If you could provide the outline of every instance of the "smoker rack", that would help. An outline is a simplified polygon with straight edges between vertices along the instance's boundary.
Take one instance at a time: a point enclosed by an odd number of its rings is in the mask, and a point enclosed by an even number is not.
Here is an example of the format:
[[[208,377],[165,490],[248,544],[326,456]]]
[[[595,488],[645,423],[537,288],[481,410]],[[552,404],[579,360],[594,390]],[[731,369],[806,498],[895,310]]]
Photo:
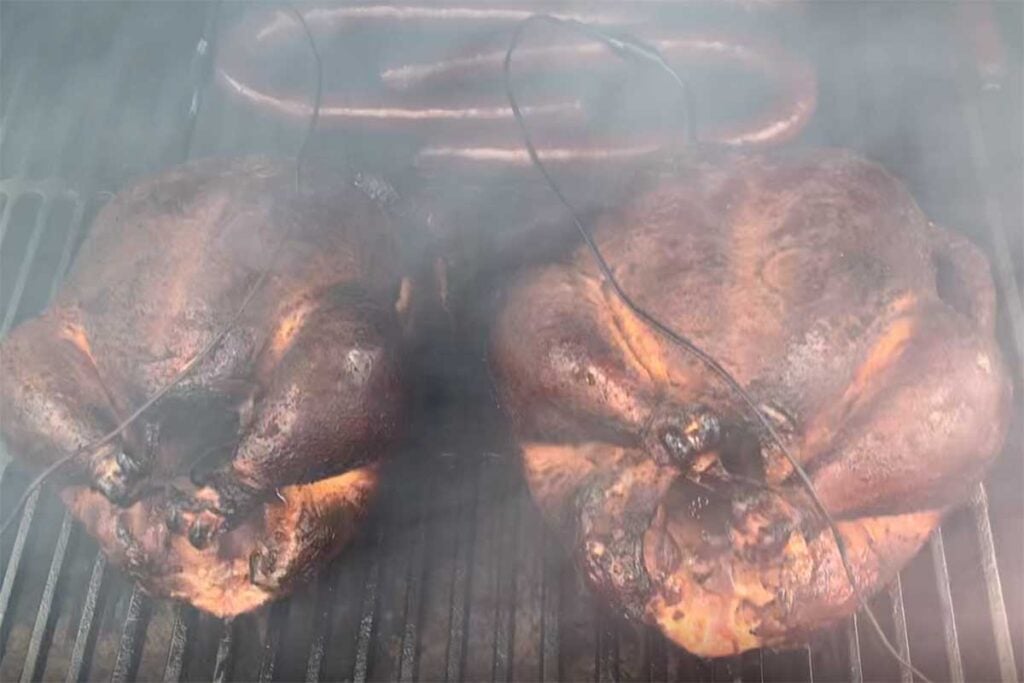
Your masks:
[[[435,348],[426,353],[421,400],[441,408],[411,438],[365,533],[309,587],[257,614],[221,622],[181,605],[150,599],[112,568],[48,490],[30,496],[13,532],[0,541],[0,680],[414,680],[913,680],[909,672],[883,652],[874,634],[855,617],[796,652],[761,651],[723,660],[701,660],[671,647],[654,631],[617,620],[589,597],[554,537],[547,534],[521,483],[507,438],[469,359],[480,357],[474,348]],[[98,207],[128,178],[195,156],[262,151],[293,153],[301,132],[233,107],[205,86],[217,23],[230,8],[184,3],[4,4],[1,10],[0,117],[0,336],[44,306],[56,289]],[[821,40],[832,62],[823,71],[820,113],[805,137],[809,142],[853,147],[872,156],[906,179],[929,215],[965,231],[990,252],[1001,296],[1004,345],[1019,381],[1024,357],[1024,312],[1020,306],[1021,216],[1001,189],[1015,186],[998,170],[1008,157],[1019,189],[1021,168],[1000,121],[1019,119],[1020,65],[1000,90],[982,94],[956,34],[950,5],[902,2],[903,8],[831,3]],[[1024,569],[1022,481],[1023,453],[1019,419],[1002,458],[985,486],[949,520],[873,607],[901,653],[935,680],[1019,680],[1024,644]],[[0,465],[0,514],[6,516],[27,481],[4,453]],[[894,48],[897,64],[864,64],[872,42]],[[914,94],[882,72],[902,67],[921,80]],[[1017,26],[1020,7],[999,6]],[[920,126],[942,143],[928,147]]]

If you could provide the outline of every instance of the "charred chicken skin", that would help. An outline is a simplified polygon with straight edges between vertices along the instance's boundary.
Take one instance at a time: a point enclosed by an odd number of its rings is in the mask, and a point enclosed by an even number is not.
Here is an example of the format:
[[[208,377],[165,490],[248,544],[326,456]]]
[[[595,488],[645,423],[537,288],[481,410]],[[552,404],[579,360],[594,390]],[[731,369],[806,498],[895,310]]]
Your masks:
[[[860,592],[867,596],[890,581],[939,524],[944,511],[964,497],[1003,445],[1012,391],[994,335],[994,291],[985,257],[964,238],[930,223],[902,185],[878,166],[842,151],[806,151],[772,156],[708,155],[643,174],[624,203],[595,222],[593,235],[625,291],[643,308],[711,353],[749,392],[811,478],[819,498],[838,524]],[[857,603],[832,534],[785,458],[740,402],[702,363],[643,323],[614,293],[582,247],[563,261],[525,268],[505,290],[491,336],[490,361],[501,401],[512,420],[531,492],[548,519],[562,530],[588,583],[626,614],[655,624],[674,642],[701,656],[723,656],[758,647],[795,645],[812,631],[854,612]]]
[[[63,472],[61,498],[106,551],[154,593],[183,598],[217,615],[236,615],[279,595],[334,554],[351,537],[377,489],[377,464],[396,434],[403,394],[398,363],[396,301],[401,288],[393,222],[386,209],[347,178],[317,172],[296,191],[294,165],[260,158],[196,161],[125,189],[100,212],[55,303],[41,315],[20,325],[0,346],[2,433],[10,451],[37,470],[73,453]],[[101,439],[166,384],[227,326],[228,334],[173,390],[111,441]]]

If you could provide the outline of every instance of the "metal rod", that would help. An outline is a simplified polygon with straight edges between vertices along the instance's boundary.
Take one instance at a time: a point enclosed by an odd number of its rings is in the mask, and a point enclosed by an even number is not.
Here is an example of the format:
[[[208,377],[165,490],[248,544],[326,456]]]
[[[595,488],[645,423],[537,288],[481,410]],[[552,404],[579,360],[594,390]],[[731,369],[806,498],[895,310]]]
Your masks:
[[[981,561],[997,657],[999,664],[1001,680],[1005,683],[1012,683],[1019,680],[1014,656],[1012,636],[1010,632],[1006,604],[1002,588],[991,525],[987,493],[983,484],[979,484],[971,500],[970,507],[981,550]]]
[[[23,142],[15,147],[15,151],[19,153],[17,158],[13,159],[9,164],[5,164],[4,175],[15,176],[26,174],[28,164],[31,157],[31,150],[37,145],[39,128],[44,115],[38,110],[47,108],[45,106],[41,107],[35,102],[30,102],[33,106],[29,108],[37,113],[28,117],[30,122],[25,130],[19,130],[18,140]],[[34,71],[41,51],[42,40],[36,48],[31,66],[23,67],[23,71]],[[6,132],[4,136],[5,148],[12,142]],[[20,98],[19,105],[24,104],[27,98]],[[0,232],[0,243],[2,243],[2,232]],[[35,93],[37,100],[39,95]]]
[[[597,616],[595,620],[596,638],[596,648],[595,659],[598,670],[597,680],[601,683],[609,683],[621,680],[620,671],[618,634],[613,618],[606,609],[602,608],[597,611]]]
[[[265,683],[274,680],[274,676],[279,650],[281,636],[288,618],[290,610],[290,601],[276,601],[271,607],[268,614],[266,632],[262,649],[262,654],[258,676],[258,682]]]
[[[54,601],[74,527],[73,520],[69,512],[65,511],[51,561],[50,567],[34,624],[24,662],[21,677],[22,683],[40,679],[45,651],[43,643],[49,629]]]
[[[122,683],[134,679],[139,662],[150,612],[150,602],[137,583],[132,588],[122,630],[110,683]]]
[[[380,575],[381,557],[384,551],[384,532],[380,530],[377,537],[372,559],[368,570],[363,592],[363,599],[361,615],[357,634],[356,653],[353,674],[353,683],[365,683],[369,672],[370,662],[370,647],[374,637]]]
[[[649,683],[655,683],[667,680],[668,674],[665,646],[665,639],[654,629],[649,627],[644,629],[644,651],[645,669]]]
[[[420,499],[419,520],[407,572],[404,610],[405,618],[402,635],[398,676],[400,681],[409,682],[414,680],[417,661],[419,622],[423,597],[422,583],[425,564],[425,547],[427,542],[428,524],[426,517],[427,501],[433,500],[434,478],[430,475],[427,487]]]
[[[1016,281],[1003,211],[992,192],[985,191],[986,181],[994,177],[988,149],[984,138],[983,127],[978,106],[966,94],[963,98],[962,112],[966,130],[974,176],[978,181],[983,206],[984,220],[991,242],[995,277],[1004,300],[1013,342],[1020,367],[1024,367],[1024,305],[1020,286]]]
[[[3,110],[2,116],[0,116],[0,150],[7,139],[7,134],[9,130],[9,120],[12,118],[10,113],[20,107],[25,85],[28,80],[28,75],[31,69],[23,66],[17,70],[14,83],[8,97],[1,102]],[[7,173],[7,170],[0,168],[0,174],[7,176],[12,174]]]
[[[846,632],[847,638],[849,662],[849,671],[851,683],[864,683],[860,644],[857,614],[853,614],[847,624]]]
[[[77,680],[82,676],[86,657],[86,650],[91,644],[95,626],[95,610],[104,573],[105,560],[99,556],[95,563],[68,674],[69,680]],[[36,222],[14,288],[12,298],[0,327],[0,336],[8,331],[17,317],[20,301],[42,234],[46,227],[52,205],[51,197],[36,215]],[[133,667],[137,665],[137,653],[125,645],[132,644],[133,631],[140,623],[132,617],[146,617],[147,606],[140,601],[140,596],[133,592],[129,609],[129,619],[126,623],[114,671],[114,680],[131,676]],[[47,582],[40,611],[37,616],[23,674],[32,677],[38,664],[36,660],[49,616],[56,585],[56,579]],[[50,293],[52,297],[69,265],[76,238],[82,227],[85,203],[77,201]],[[173,638],[165,675],[175,679],[181,675],[181,659],[185,642],[183,638]],[[67,514],[51,563],[51,573],[58,576],[65,556],[66,542],[65,529],[70,529],[70,520]],[[114,50],[111,57],[120,77],[109,79],[108,95],[114,93],[114,82],[124,82],[126,61],[120,50]],[[38,494],[34,494],[22,517],[20,531],[29,526]],[[15,571],[10,578],[12,586],[24,542],[20,544],[16,541],[18,558],[13,556],[7,566]],[[178,619],[175,624],[175,635],[183,635],[184,622]],[[13,201],[4,207],[4,217],[9,218]],[[109,102],[111,107],[117,106],[112,97],[107,97]],[[71,134],[71,127],[66,125],[65,138]],[[10,109],[5,112],[5,125],[9,119]],[[118,40],[118,45],[123,48],[127,42]],[[142,622],[141,629],[144,634],[145,626]],[[130,33],[122,30],[121,35]]]
[[[902,658],[908,662],[912,662],[910,651],[907,623],[902,590],[901,578],[899,573],[889,587],[889,591],[893,620],[896,630],[896,645]],[[900,672],[901,683],[913,683],[913,675],[909,667],[900,662]]]
[[[499,548],[496,571],[495,633],[492,664],[492,681],[510,681],[512,672],[512,652],[514,636],[515,601],[516,597],[515,580],[518,563],[518,529],[520,521],[519,506],[513,501],[508,478],[499,476],[499,480],[504,479],[503,485],[497,487],[503,503],[501,514],[495,522],[498,532],[497,538],[504,539]],[[501,466],[495,465],[496,470]]]
[[[26,250],[26,256],[22,260],[12,297],[5,311],[3,321],[0,325],[0,338],[10,329],[16,316],[24,290],[24,285],[34,261],[34,257],[45,222],[52,204],[52,198],[43,197],[44,202],[37,213],[32,235]],[[32,494],[23,511],[19,526],[19,538],[25,533],[31,524],[39,494],[37,490]],[[12,587],[25,545],[23,540],[19,543],[16,538],[8,564],[8,570]],[[12,209],[16,202],[16,197],[8,197],[0,224],[0,241],[7,231]],[[51,299],[59,284],[59,280],[67,266],[63,258],[50,289]],[[3,587],[0,587],[0,626],[2,624],[9,595],[5,597]],[[65,246],[65,253],[70,250],[74,230],[70,230]],[[4,586],[8,586],[8,577],[5,573]],[[111,107],[115,104],[112,100]]]
[[[181,160],[189,158],[195,131],[206,88],[210,78],[212,62],[215,54],[220,8],[220,0],[216,0],[208,10],[203,32],[194,49],[189,69],[189,79],[192,85],[182,136],[181,153]]]
[[[679,681],[682,668],[682,651],[677,648],[671,646],[667,648],[667,655],[666,660],[667,672],[666,681]]]
[[[1,248],[7,233],[10,220],[13,210],[15,199],[12,195],[8,194],[5,201],[2,212],[0,212],[0,246]]]
[[[10,329],[19,310],[21,301],[28,276],[35,263],[35,255],[54,203],[51,197],[43,196],[41,205],[37,210],[30,238],[25,250],[25,254],[21,262],[11,295],[11,298],[6,308],[0,328],[0,338],[4,337]]]
[[[549,533],[545,533],[543,542],[544,558],[542,594],[541,651],[542,655],[541,676],[544,682],[561,680],[559,665],[559,617],[561,605],[561,577],[560,546]]]
[[[960,78],[961,111],[966,132],[973,175],[977,180],[984,213],[984,222],[991,244],[995,279],[999,286],[1019,368],[1024,369],[1024,303],[1011,258],[1007,225],[1002,208],[993,193],[986,189],[996,174],[993,169],[979,106],[974,98],[967,92],[966,79]],[[1009,627],[1006,606],[999,575],[985,489],[980,484],[971,501],[971,510],[981,551],[981,560],[1001,679],[1005,681],[1018,681],[1018,676]],[[1003,454],[1018,457],[1024,454],[1024,445],[1016,454]]]
[[[234,644],[234,619],[228,619],[223,622],[223,632],[219,641],[216,656],[213,674],[211,680],[215,683],[222,683],[230,678],[233,664]]]
[[[60,154],[52,153],[67,145],[76,118],[70,114],[72,110],[60,102],[37,102],[31,109],[29,131],[20,130],[18,137],[28,141],[22,150],[22,156],[15,165],[17,174],[24,176],[29,174],[29,166],[33,159],[52,163]],[[48,42],[59,45],[66,45],[81,20],[79,12],[69,7],[59,14],[57,25],[50,27],[50,41],[38,41],[34,56],[34,63],[26,71],[33,72],[40,61],[43,47]],[[52,174],[52,168],[42,169],[43,176]],[[63,94],[69,90],[62,85],[57,90]],[[66,78],[68,72],[60,71],[61,76]],[[59,127],[63,129],[60,134],[56,133]],[[44,134],[40,136],[40,128],[44,129]],[[48,113],[52,118],[44,118]],[[44,153],[38,153],[41,147]]]
[[[174,617],[163,679],[164,683],[177,683],[181,680],[184,667],[184,656],[188,645],[190,614],[191,608],[183,604],[179,603],[174,606]]]
[[[947,562],[945,554],[941,527],[936,529],[930,540],[938,593],[944,640],[948,663],[950,678],[953,683],[961,683],[965,680],[958,637],[955,620]]]
[[[451,600],[449,612],[449,630],[446,655],[446,679],[449,683],[462,680],[462,672],[464,664],[464,652],[466,640],[466,623],[468,619],[468,605],[471,586],[471,566],[476,539],[476,523],[479,500],[479,481],[483,468],[479,462],[474,466],[463,468],[460,485],[465,493],[459,513],[460,524],[455,541],[455,557],[451,585]]]
[[[742,655],[735,655],[721,661],[725,662],[726,674],[730,679],[732,683],[742,683],[743,679],[743,660]]]
[[[106,557],[99,551],[94,562],[87,590],[71,655],[66,681],[68,683],[77,683],[85,679],[86,669],[90,662],[92,649],[95,637],[98,620],[95,618],[103,596],[102,590],[106,566]]]
[[[328,636],[333,616],[334,606],[338,600],[335,589],[337,569],[339,563],[335,561],[334,570],[324,574],[319,580],[317,601],[318,607],[315,612],[315,619],[307,662],[305,679],[307,683],[315,683],[320,680],[323,663]]]
[[[29,535],[30,529],[38,501],[40,492],[36,489],[29,497],[25,503],[15,539],[11,549],[2,585],[0,585],[0,633],[4,633],[4,627],[18,571]]]

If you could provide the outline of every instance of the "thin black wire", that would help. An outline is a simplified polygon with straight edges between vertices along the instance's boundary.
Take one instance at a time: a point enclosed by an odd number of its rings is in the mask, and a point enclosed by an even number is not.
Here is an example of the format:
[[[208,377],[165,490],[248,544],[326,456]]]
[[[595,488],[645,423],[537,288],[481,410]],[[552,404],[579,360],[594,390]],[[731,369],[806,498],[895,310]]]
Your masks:
[[[519,23],[514,30],[504,61],[504,83],[508,100],[532,163],[540,172],[557,198],[570,215],[605,279],[625,305],[646,324],[695,357],[708,368],[732,391],[738,396],[788,460],[832,534],[855,598],[887,650],[898,661],[927,683],[933,683],[909,661],[903,657],[891,643],[861,592],[847,554],[845,543],[833,518],[819,497],[812,480],[786,446],[776,430],[749,394],[719,362],[689,339],[660,321],[640,306],[624,291],[587,228],[538,155],[518,104],[511,81],[511,59],[525,29],[532,22],[545,22],[579,31],[602,42],[622,58],[633,58],[651,63],[667,73],[688,97],[689,89],[655,47],[641,43],[632,38],[616,38],[574,20],[563,20],[547,15],[537,15],[528,17]]]
[[[293,221],[288,226],[271,255],[267,265],[250,287],[238,308],[223,327],[200,351],[196,353],[174,377],[112,430],[99,439],[56,461],[48,467],[29,484],[11,511],[9,516],[0,527],[0,538],[11,527],[20,510],[26,503],[30,495],[69,462],[84,453],[106,445],[121,434],[143,414],[186,378],[209,354],[213,352],[235,327],[267,279],[283,246],[288,240],[294,225]],[[313,36],[303,16],[288,3],[282,3],[304,29],[315,62],[316,84],[313,111],[296,156],[295,177],[295,193],[299,194],[301,168],[318,121],[322,102],[323,76],[322,61]]]
[[[308,125],[296,156],[296,165],[295,188],[297,194],[299,194],[301,167],[307,156],[309,146],[319,120],[322,101],[323,81],[323,65],[321,56],[308,24],[300,12],[288,3],[283,3],[286,8],[296,19],[301,26],[306,36],[308,44],[315,63],[316,83],[313,110]]]

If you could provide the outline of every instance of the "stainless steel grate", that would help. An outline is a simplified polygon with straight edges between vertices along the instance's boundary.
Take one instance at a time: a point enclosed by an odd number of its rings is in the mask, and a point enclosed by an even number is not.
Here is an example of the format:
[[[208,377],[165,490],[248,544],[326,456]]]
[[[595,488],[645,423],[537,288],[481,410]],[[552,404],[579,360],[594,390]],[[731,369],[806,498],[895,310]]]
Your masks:
[[[0,680],[90,680],[527,680],[913,680],[909,672],[883,654],[873,634],[854,619],[797,652],[757,652],[721,661],[701,661],[668,645],[653,631],[619,622],[591,600],[526,496],[499,425],[469,368],[466,376],[444,375],[431,390],[445,392],[437,428],[417,433],[366,533],[310,587],[260,613],[221,623],[186,606],[151,600],[112,569],[48,491],[30,498],[13,533],[0,542]],[[193,156],[259,150],[292,153],[301,132],[238,110],[202,87],[217,22],[239,7],[182,3],[4,3],[0,8],[2,38],[0,88],[0,335],[41,308],[53,295],[97,206],[127,178]],[[812,142],[857,147],[906,177],[930,215],[962,228],[990,250],[1001,294],[1006,348],[1014,353],[1018,377],[1024,360],[1024,323],[1013,238],[1023,219],[993,188],[1005,187],[1005,121],[1020,117],[1020,66],[1001,91],[980,91],[956,33],[950,6],[934,3],[887,5],[826,3],[818,53],[824,74],[821,112],[808,136]],[[873,605],[900,650],[936,680],[1019,680],[1024,624],[1018,605],[1024,604],[1021,489],[1024,454],[1019,425],[991,480],[933,541]],[[5,515],[25,479],[4,456],[0,468],[0,514]],[[466,349],[438,349],[438,367],[449,366],[444,356],[477,357]],[[1019,6],[998,6],[1012,21],[1022,19]]]

